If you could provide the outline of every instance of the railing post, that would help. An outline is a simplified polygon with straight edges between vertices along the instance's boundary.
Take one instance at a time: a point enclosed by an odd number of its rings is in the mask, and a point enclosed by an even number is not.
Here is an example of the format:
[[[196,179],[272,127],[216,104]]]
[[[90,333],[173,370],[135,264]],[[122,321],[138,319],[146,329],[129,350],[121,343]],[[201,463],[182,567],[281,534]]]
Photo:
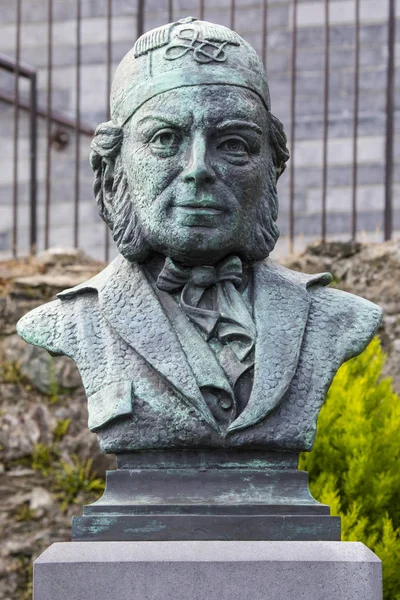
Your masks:
[[[358,174],[358,139],[359,117],[359,78],[360,56],[360,0],[355,0],[355,40],[354,63],[354,93],[353,116],[353,148],[352,181],[352,240],[355,240],[357,236],[357,196]]]
[[[321,226],[321,236],[322,242],[325,242],[327,231],[327,185],[328,163],[328,145],[329,123],[329,80],[330,58],[330,37],[329,0],[324,0],[325,25],[324,46],[324,77],[323,100],[323,159],[322,182],[322,203]]]
[[[293,0],[293,28],[291,54],[291,81],[290,104],[290,151],[291,157],[289,165],[289,246],[289,251],[291,254],[294,250],[294,237],[295,233],[294,220],[295,178],[295,150],[296,118],[296,87],[297,65],[297,18],[298,0]]]
[[[75,67],[76,71],[76,96],[75,119],[75,182],[74,187],[75,191],[74,198],[74,246],[78,248],[79,242],[79,211],[80,189],[80,112],[81,90],[81,0],[76,0],[76,63]]]
[[[13,143],[14,147],[13,162],[13,218],[12,241],[12,251],[13,257],[17,257],[18,247],[18,173],[19,119],[19,87],[20,65],[21,37],[21,0],[16,0],[16,50],[14,67],[14,96],[15,100],[14,111],[14,122]]]
[[[30,161],[30,254],[35,256],[37,249],[37,75],[35,71],[30,78]]]
[[[137,31],[136,36],[137,38],[141,37],[144,32],[144,0],[137,0]]]
[[[48,17],[47,32],[48,36],[47,45],[47,106],[46,129],[46,176],[45,199],[45,224],[44,247],[48,248],[50,241],[50,215],[51,193],[51,130],[52,122],[51,118],[52,108],[52,67],[53,39],[53,0],[48,0]]]
[[[393,208],[392,204],[393,188],[392,184],[393,180],[393,163],[394,141],[394,94],[395,72],[395,48],[396,26],[395,0],[389,0],[388,35],[388,52],[387,75],[386,106],[386,136],[385,159],[385,195],[384,218],[384,237],[385,241],[391,239],[393,227]]]

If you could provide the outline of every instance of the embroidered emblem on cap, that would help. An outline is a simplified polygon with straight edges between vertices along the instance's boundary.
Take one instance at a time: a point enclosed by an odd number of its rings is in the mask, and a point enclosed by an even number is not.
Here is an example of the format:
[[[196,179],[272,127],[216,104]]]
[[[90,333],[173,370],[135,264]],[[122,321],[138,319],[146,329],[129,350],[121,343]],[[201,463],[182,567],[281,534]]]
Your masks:
[[[220,43],[205,39],[199,39],[199,31],[193,28],[185,28],[178,32],[176,37],[166,48],[164,56],[167,60],[175,60],[181,58],[189,52],[193,52],[192,56],[197,62],[205,64],[212,62],[224,62],[228,59],[225,50],[225,46],[231,42],[227,41],[219,42]]]
[[[151,51],[168,45],[173,51],[166,54],[165,58],[172,60],[179,58],[192,51],[196,61],[201,63],[222,62],[226,60],[225,46],[229,44],[240,46],[240,37],[234,32],[223,26],[205,22],[199,21],[193,17],[188,17],[171,24],[166,25],[146,33],[137,40],[133,49],[135,59]]]

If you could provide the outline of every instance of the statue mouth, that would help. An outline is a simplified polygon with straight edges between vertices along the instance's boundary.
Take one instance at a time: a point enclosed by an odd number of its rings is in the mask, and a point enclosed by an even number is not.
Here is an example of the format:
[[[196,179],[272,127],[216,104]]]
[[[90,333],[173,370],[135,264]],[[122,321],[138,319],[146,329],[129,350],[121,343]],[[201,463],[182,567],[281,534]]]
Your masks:
[[[222,209],[211,206],[205,206],[202,204],[195,205],[191,204],[186,204],[184,205],[176,205],[175,208],[182,209],[190,213],[193,213],[201,215],[218,215],[224,212]]]
[[[181,226],[193,228],[212,228],[219,227],[227,212],[225,208],[221,208],[221,205],[209,200],[206,202],[196,201],[188,201],[187,199],[182,201],[174,202],[171,206],[172,213]]]
[[[172,203],[172,208],[181,210],[189,214],[204,215],[219,215],[226,212],[226,207],[222,206],[213,198],[205,194],[203,198],[192,198],[190,199],[186,198],[179,200],[174,200]]]

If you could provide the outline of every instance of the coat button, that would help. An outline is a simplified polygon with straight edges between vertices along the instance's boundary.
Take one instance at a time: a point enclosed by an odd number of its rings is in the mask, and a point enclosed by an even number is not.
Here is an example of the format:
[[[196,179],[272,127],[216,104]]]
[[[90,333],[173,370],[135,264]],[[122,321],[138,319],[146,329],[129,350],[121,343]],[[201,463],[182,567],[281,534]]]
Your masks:
[[[232,408],[232,402],[231,398],[227,397],[229,398],[223,398],[218,401],[219,407],[224,410],[228,410]]]

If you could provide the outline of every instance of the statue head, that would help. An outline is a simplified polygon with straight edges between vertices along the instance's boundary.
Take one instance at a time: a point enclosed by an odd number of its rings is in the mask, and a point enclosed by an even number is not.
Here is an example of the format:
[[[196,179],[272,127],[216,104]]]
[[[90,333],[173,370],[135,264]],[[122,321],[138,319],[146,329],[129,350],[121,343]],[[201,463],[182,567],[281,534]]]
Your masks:
[[[278,208],[276,184],[289,156],[282,124],[271,113],[268,87],[264,68],[253,48],[234,32],[222,26],[187,18],[151,31],[141,37],[118,66],[111,91],[111,121],[98,126],[92,145],[91,164],[95,174],[94,190],[101,217],[109,226],[119,250],[130,261],[142,261],[155,251],[186,264],[213,263],[233,252],[247,262],[259,261],[271,252],[279,235],[276,223]]]

